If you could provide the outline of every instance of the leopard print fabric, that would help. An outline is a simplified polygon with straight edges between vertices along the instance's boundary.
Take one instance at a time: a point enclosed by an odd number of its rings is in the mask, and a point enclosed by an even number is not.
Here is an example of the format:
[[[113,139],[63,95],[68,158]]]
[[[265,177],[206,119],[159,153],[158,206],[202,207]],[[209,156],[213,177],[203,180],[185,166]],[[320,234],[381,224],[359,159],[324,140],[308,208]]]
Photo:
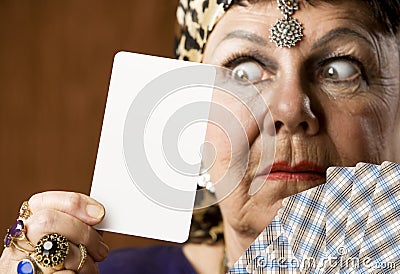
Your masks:
[[[220,18],[223,16],[228,8],[233,5],[233,0],[180,0],[177,10],[177,20],[178,24],[177,43],[175,49],[176,58],[182,60],[197,62],[201,62],[203,57],[204,50],[208,37]],[[188,242],[207,244],[211,245],[222,240],[223,240],[223,225],[222,216],[218,205],[213,205],[200,209],[196,209],[193,214]],[[208,198],[203,195],[196,195],[196,205],[202,205]],[[212,195],[210,192],[206,195]]]
[[[196,62],[201,62],[202,60],[204,49],[209,35],[218,21],[225,13],[228,8],[233,4],[233,0],[180,0],[177,10],[177,19],[179,26],[178,38],[176,48],[176,55],[177,59]]]

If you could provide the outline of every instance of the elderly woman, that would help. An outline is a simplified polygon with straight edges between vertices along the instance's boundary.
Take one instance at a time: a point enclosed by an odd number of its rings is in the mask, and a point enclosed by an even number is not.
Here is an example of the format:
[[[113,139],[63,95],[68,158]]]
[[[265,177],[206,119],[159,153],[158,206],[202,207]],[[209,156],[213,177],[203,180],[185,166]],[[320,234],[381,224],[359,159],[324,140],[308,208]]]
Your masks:
[[[330,166],[353,166],[359,162],[380,163],[385,160],[400,162],[400,106],[400,69],[398,35],[400,12],[400,2],[392,0],[324,1],[320,0],[279,1],[259,0],[182,0],[178,9],[178,20],[182,28],[181,35],[177,45],[177,55],[181,59],[222,66],[231,70],[233,81],[249,81],[256,86],[268,104],[272,116],[276,142],[276,152],[270,174],[257,173],[257,164],[263,149],[261,136],[274,138],[270,133],[261,131],[271,127],[260,128],[247,121],[250,117],[242,117],[244,128],[249,139],[249,164],[239,185],[230,195],[219,203],[223,218],[224,242],[218,241],[213,245],[186,244],[182,251],[179,247],[161,247],[139,250],[125,250],[116,252],[100,265],[100,274],[115,272],[122,273],[218,273],[226,271],[224,260],[231,267],[257,236],[271,221],[280,207],[283,198],[324,183],[326,169]],[[101,236],[92,226],[100,222],[105,214],[102,205],[84,195],[73,193],[50,192],[33,195],[29,201],[31,216],[26,220],[27,238],[36,243],[45,234],[58,232],[74,243],[81,243],[86,247],[71,245],[62,270],[43,268],[44,273],[74,273],[79,267],[79,273],[97,273],[97,263],[107,257],[108,249]],[[230,149],[217,133],[211,132],[209,138],[215,138],[218,154],[216,163],[211,172],[212,180],[217,180],[225,170],[224,161],[230,154]],[[27,256],[15,247],[4,249],[0,262],[0,273],[15,273],[19,262]],[[265,183],[255,195],[248,195],[249,187],[255,179]],[[87,257],[81,254],[86,249]]]

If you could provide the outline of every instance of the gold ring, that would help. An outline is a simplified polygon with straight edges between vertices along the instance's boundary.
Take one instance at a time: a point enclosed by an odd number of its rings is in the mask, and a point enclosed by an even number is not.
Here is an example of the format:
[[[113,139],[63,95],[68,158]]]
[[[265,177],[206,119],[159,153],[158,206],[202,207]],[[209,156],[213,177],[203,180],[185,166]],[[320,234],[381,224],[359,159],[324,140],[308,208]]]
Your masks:
[[[44,267],[50,267],[56,270],[60,270],[64,268],[64,263],[69,251],[69,243],[67,238],[57,233],[51,233],[53,234],[48,234],[42,237],[38,242],[35,248],[34,254],[35,261],[40,265]]]
[[[32,214],[32,212],[29,206],[28,201],[24,201],[19,211],[19,217],[20,219],[27,220]]]
[[[76,271],[79,272],[83,267],[87,259],[87,249],[83,244],[79,244],[78,246],[80,251],[80,261]]]
[[[18,243],[12,242],[12,245],[18,250],[25,253],[28,257],[29,256],[34,252],[31,250],[29,250],[22,247],[17,244]]]
[[[35,246],[27,239],[26,235],[26,231],[24,223],[22,220],[17,220],[7,231],[7,233],[4,240],[4,247],[8,247],[13,246],[20,251],[21,251],[29,255],[33,253],[33,250],[29,250],[18,245],[16,241],[24,241],[29,245],[34,248]]]
[[[17,267],[17,273],[28,273],[39,274],[43,274],[43,273],[39,267],[36,264],[33,259],[28,256],[28,257],[19,261]]]

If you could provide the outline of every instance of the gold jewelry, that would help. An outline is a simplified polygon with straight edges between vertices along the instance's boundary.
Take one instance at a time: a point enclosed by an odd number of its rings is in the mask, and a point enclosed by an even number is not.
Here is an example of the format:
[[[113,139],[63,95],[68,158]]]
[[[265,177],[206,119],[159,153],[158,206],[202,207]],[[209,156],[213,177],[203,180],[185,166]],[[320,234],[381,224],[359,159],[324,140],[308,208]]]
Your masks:
[[[32,212],[29,206],[28,201],[24,201],[19,211],[19,217],[20,219],[27,220],[32,214]]]
[[[12,245],[18,250],[24,253],[28,256],[30,256],[33,252],[33,250],[29,250],[22,247],[17,244],[18,243],[12,242]]]
[[[53,234],[48,234],[41,238],[37,244],[35,248],[34,254],[35,260],[38,264],[44,267],[50,267],[56,270],[60,270],[64,268],[64,263],[69,251],[69,243],[67,238],[57,233],[51,233]]]
[[[296,45],[297,42],[301,41],[303,34],[303,28],[301,24],[295,18],[290,17],[299,7],[298,0],[277,0],[278,4],[278,9],[280,9],[284,17],[284,18],[278,20],[276,24],[271,27],[270,32],[270,40],[276,44],[276,46],[281,48],[285,47],[290,48]]]
[[[36,264],[33,259],[28,256],[28,257],[19,261],[17,267],[17,273],[20,274],[32,273],[35,274],[43,274],[43,272],[41,270]]]
[[[34,248],[36,246],[35,245],[31,243],[28,239],[26,235],[26,231],[24,223],[22,220],[17,220],[7,231],[7,233],[4,240],[4,247],[8,247],[13,246],[20,251],[25,253],[29,255],[33,253],[33,250],[29,250],[25,248],[20,246],[16,241],[23,241],[30,246]]]
[[[79,244],[78,246],[80,251],[80,261],[76,271],[79,272],[83,267],[87,259],[87,249],[83,244]]]

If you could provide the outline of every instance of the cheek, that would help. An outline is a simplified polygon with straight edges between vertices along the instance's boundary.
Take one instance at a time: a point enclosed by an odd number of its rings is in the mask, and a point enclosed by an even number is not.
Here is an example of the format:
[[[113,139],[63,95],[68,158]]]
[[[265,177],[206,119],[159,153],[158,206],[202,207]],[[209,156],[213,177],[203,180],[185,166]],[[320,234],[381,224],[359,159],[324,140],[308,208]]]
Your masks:
[[[219,126],[211,123],[208,126],[206,136],[206,142],[213,144],[215,154],[211,155],[213,164],[211,169],[212,181],[216,182],[220,181],[224,176],[229,167],[232,160],[232,153],[231,144],[228,136],[225,130]]]
[[[388,124],[392,122],[394,117],[391,111],[382,105],[378,106],[369,103],[360,103],[361,99],[356,103],[347,103],[346,105],[336,106],[336,108],[330,108],[326,114],[327,128],[327,133],[335,147],[342,165],[348,166],[352,166],[361,161],[379,164],[387,157],[387,151],[383,148],[388,147],[388,141],[390,138],[390,134],[388,131]]]
[[[371,130],[367,127],[363,126],[363,122],[354,118],[352,119],[341,119],[331,123],[331,127],[328,130],[328,134],[336,149],[342,165],[349,166],[353,166],[358,162],[372,160],[370,155],[377,155],[375,143],[372,137]]]
[[[252,114],[243,102],[236,98],[223,94],[214,94],[213,99],[213,103],[210,110],[209,121],[206,137],[206,141],[210,143],[214,146],[216,154],[214,163],[211,170],[212,178],[214,182],[218,182],[223,179],[225,174],[229,174],[229,177],[233,176],[236,183],[240,182],[244,175],[246,169],[249,163],[249,155],[251,144],[259,134],[258,122],[254,119]]]

